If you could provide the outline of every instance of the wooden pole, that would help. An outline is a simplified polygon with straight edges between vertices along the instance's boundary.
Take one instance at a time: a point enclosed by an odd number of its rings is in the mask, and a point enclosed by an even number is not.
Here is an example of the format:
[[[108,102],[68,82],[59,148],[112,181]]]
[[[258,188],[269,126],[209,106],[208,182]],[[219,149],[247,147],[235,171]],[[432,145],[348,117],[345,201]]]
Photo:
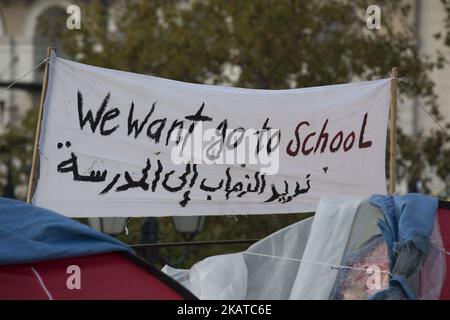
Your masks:
[[[35,138],[32,159],[31,173],[30,174],[27,193],[27,203],[31,203],[32,199],[36,186],[37,181],[39,177],[39,145],[40,133],[43,111],[43,107],[47,90],[48,80],[48,75],[49,61],[53,48],[49,47],[47,49],[47,60],[45,64],[44,74],[43,79],[39,109],[38,114],[38,119],[35,134]]]
[[[390,162],[389,186],[389,194],[394,194],[396,190],[396,129],[397,107],[397,75],[398,71],[396,67],[393,67],[391,74],[391,90],[390,113]]]

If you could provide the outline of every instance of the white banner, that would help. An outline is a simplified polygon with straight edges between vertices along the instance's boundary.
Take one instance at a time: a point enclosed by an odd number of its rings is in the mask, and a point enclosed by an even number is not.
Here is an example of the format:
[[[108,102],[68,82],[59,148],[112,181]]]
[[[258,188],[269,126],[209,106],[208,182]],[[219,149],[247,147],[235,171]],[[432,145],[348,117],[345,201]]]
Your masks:
[[[315,211],[320,197],[341,195],[368,196],[374,193],[386,194],[385,167],[385,147],[390,95],[390,79],[350,84],[286,90],[255,90],[187,83],[84,65],[59,58],[53,55],[50,60],[49,79],[40,136],[40,176],[32,203],[70,216],[81,217],[104,216],[148,216],[289,213]]]

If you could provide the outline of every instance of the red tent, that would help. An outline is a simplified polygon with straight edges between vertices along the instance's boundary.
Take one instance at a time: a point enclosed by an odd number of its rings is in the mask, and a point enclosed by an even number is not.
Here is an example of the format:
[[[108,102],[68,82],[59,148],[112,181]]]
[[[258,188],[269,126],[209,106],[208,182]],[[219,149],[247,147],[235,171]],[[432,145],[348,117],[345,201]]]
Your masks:
[[[177,282],[134,254],[130,247],[114,238],[110,237],[76,221],[47,210],[15,200],[0,198],[0,300],[9,299],[195,299],[194,295]]]
[[[172,300],[196,299],[189,291],[172,279],[139,258],[131,254],[115,252],[79,257],[0,267],[0,300],[11,299],[61,299],[65,300],[72,299],[166,299]],[[80,266],[81,289],[69,289],[67,282],[71,274],[67,273],[68,267],[72,265]]]
[[[440,201],[439,206],[438,212],[439,222],[443,243],[446,253],[446,279],[442,288],[441,293],[440,300],[450,300],[450,202],[446,202]]]

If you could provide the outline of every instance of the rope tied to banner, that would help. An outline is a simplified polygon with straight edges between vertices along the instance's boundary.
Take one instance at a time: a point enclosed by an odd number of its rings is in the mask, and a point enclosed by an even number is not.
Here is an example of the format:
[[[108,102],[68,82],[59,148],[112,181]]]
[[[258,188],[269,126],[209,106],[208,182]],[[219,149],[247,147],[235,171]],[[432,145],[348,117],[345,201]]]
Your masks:
[[[49,58],[44,58],[44,59],[32,68],[20,76],[6,87],[1,89],[0,92],[0,96],[1,96],[7,91],[20,81],[40,67],[44,63],[48,62],[51,67],[55,69],[56,69],[55,66],[54,66],[50,63]],[[447,130],[440,124],[438,120],[434,118],[428,110],[418,101],[417,102],[418,105],[425,113],[435,124],[447,137],[450,136],[447,132]],[[411,95],[415,96],[414,95],[410,89],[405,86],[403,82],[404,82],[405,78],[400,76],[397,80],[401,87]]]
[[[21,80],[23,79],[31,73],[33,72],[46,62],[50,62],[48,58],[45,58],[38,64],[31,69],[26,72],[20,76],[14,81],[6,87],[0,90],[0,96],[1,96],[8,90]]]
[[[424,112],[434,123],[443,133],[446,137],[450,137],[450,135],[444,127],[440,124],[438,120],[434,118],[432,114],[419,102],[421,101],[416,100],[417,105],[421,108]],[[401,82],[405,80],[405,78],[398,78],[399,82],[398,82],[402,88],[412,96],[414,96],[413,92],[403,83]]]

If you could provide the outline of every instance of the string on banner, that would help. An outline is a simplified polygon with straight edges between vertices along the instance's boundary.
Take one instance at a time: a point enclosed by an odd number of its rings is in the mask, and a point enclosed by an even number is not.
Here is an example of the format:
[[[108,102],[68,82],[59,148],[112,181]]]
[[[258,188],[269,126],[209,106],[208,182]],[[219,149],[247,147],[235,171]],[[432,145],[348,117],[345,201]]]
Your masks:
[[[340,270],[341,269],[348,269],[367,272],[367,273],[371,273],[376,272],[365,268],[348,266],[343,265],[326,263],[322,262],[300,259],[278,256],[270,255],[266,254],[244,251],[243,253],[248,255],[259,256],[263,257],[283,260],[288,261],[306,263],[317,265],[321,265],[324,266],[329,267],[332,269]],[[392,276],[392,273],[387,271],[377,271],[377,272],[385,274]],[[445,250],[444,248],[438,248],[441,250],[447,255],[450,255],[450,252]]]
[[[48,61],[47,57],[38,64],[28,71],[23,74],[18,78],[6,87],[1,89],[0,92],[0,96],[1,96],[8,90],[21,80],[37,69],[43,64]]]
[[[437,126],[444,134],[447,137],[449,137],[450,135],[448,134],[446,129],[440,124],[438,120],[434,118],[430,112],[429,112],[418,100],[416,101],[419,106],[425,113]],[[400,81],[399,82],[400,86],[412,96],[414,96],[413,92]],[[404,80],[404,78],[400,78],[397,80]]]
[[[376,271],[364,268],[358,267],[354,267],[336,264],[332,264],[328,263],[313,261],[301,259],[292,258],[279,256],[270,255],[266,254],[250,252],[245,251],[242,253],[249,255],[259,256],[264,257],[277,259],[295,262],[307,263],[316,265],[320,265],[324,266],[329,267],[332,269],[338,270],[343,269],[350,269],[359,271],[363,271],[368,273],[372,273],[377,272],[385,274],[392,276],[391,272],[385,271]]]

